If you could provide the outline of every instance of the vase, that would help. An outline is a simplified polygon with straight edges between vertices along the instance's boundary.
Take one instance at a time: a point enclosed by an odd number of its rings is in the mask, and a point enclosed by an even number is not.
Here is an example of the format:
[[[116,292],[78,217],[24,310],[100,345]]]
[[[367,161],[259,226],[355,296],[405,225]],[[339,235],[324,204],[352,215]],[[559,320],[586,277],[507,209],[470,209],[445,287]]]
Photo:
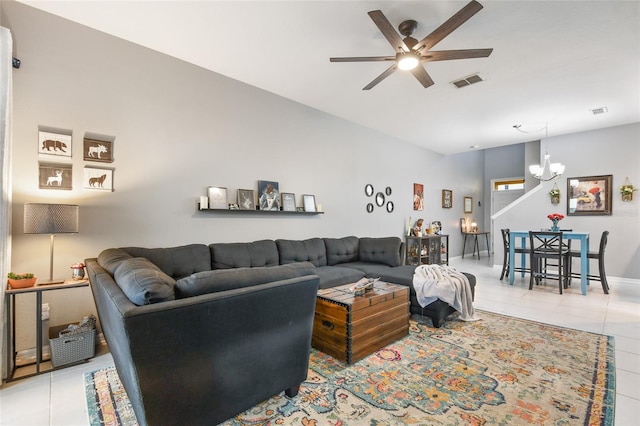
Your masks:
[[[560,230],[558,224],[558,220],[552,220],[552,222],[551,231],[556,232],[558,232]]]

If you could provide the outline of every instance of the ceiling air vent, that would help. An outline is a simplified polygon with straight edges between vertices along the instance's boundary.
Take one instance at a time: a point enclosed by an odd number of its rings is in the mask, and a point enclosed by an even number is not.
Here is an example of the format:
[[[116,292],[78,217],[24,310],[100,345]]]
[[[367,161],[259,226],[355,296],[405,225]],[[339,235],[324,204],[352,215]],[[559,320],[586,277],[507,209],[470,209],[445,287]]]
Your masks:
[[[478,74],[474,74],[469,76],[468,76],[458,80],[452,82],[452,84],[456,86],[458,88],[460,88],[483,81],[484,81]]]
[[[601,108],[596,108],[591,110],[592,114],[595,115],[603,114],[607,112],[609,112],[608,111],[607,107],[599,107]]]

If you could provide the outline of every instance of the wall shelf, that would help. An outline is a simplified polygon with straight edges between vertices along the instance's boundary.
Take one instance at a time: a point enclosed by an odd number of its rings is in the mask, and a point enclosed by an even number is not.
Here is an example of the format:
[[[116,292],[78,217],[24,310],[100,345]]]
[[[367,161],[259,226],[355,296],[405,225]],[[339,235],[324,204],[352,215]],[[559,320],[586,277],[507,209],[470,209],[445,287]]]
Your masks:
[[[227,209],[200,209],[198,203],[197,208],[197,212],[220,214],[227,214],[250,215],[315,215],[324,214],[324,212],[285,211],[279,210],[280,211],[254,210]]]

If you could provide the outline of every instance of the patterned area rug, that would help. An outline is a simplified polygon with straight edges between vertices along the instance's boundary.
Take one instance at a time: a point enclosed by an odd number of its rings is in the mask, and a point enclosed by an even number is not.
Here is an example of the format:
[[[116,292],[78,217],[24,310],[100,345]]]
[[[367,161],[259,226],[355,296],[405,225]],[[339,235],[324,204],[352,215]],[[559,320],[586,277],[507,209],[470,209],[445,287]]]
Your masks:
[[[332,425],[482,425],[487,424],[612,425],[614,417],[615,375],[613,337],[572,330],[480,311],[483,321],[471,322],[449,321],[440,329],[431,328],[430,320],[413,316],[408,336],[348,367],[320,351],[312,350],[309,374],[297,397],[290,399],[282,393],[225,422],[224,425],[302,425],[309,426]],[[85,378],[91,425],[136,425],[135,419],[113,367],[86,374]]]

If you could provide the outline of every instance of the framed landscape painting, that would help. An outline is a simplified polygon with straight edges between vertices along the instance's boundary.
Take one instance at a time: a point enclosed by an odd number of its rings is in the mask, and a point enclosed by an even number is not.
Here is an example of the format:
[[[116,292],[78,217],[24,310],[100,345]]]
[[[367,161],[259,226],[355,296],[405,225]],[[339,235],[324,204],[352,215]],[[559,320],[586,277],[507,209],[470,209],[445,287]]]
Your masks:
[[[598,176],[576,177],[567,178],[567,215],[612,215],[612,193],[611,189],[612,183],[612,175],[602,175]]]

